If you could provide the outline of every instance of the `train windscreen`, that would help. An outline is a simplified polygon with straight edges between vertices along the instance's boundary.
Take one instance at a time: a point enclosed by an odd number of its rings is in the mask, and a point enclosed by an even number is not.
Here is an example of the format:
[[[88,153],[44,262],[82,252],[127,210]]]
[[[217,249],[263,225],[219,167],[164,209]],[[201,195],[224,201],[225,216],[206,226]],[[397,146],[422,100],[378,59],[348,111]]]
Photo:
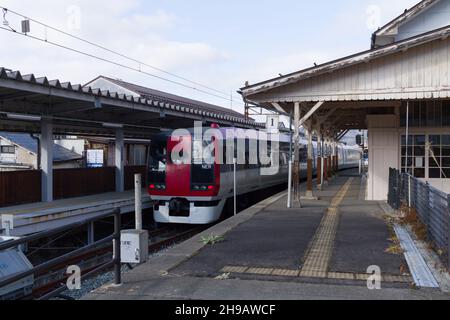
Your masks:
[[[162,141],[153,141],[150,149],[149,160],[148,181],[151,183],[165,183],[166,176],[167,154],[167,150],[166,143]]]
[[[214,167],[214,162],[215,158],[213,150],[209,149],[210,145],[207,141],[201,140],[195,141],[194,139],[193,145],[191,175],[191,181],[193,189],[200,188],[206,185],[214,184],[215,180]]]

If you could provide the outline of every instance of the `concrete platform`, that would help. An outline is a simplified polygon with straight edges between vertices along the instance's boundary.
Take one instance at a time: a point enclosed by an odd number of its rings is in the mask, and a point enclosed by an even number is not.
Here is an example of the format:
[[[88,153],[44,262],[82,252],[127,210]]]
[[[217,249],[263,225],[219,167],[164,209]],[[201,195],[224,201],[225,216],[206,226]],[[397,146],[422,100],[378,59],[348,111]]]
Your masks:
[[[286,194],[280,194],[269,199],[185,242],[153,258],[147,263],[124,275],[124,284],[120,287],[106,286],[91,293],[86,299],[221,299],[226,300],[255,299],[259,300],[338,299],[450,299],[448,295],[432,289],[411,289],[412,278],[405,273],[405,260],[403,255],[393,255],[385,252],[390,245],[391,230],[383,218],[383,211],[378,202],[366,202],[361,200],[361,187],[365,183],[350,171],[332,180],[326,190],[316,193],[322,200],[310,202],[304,200],[302,209],[286,209]],[[367,285],[367,267],[377,265],[382,271],[382,290],[368,290]],[[201,237],[210,234],[225,237],[223,242],[206,246],[201,241]]]
[[[22,236],[66,225],[83,220],[99,216],[115,208],[119,208],[122,214],[134,212],[134,190],[130,190],[122,193],[113,192],[89,196],[58,200],[48,203],[34,203],[8,207],[0,208],[0,225],[1,229],[5,228],[5,222],[9,221],[13,224],[12,236]],[[152,207],[152,202],[146,190],[142,190],[143,209],[148,209]]]

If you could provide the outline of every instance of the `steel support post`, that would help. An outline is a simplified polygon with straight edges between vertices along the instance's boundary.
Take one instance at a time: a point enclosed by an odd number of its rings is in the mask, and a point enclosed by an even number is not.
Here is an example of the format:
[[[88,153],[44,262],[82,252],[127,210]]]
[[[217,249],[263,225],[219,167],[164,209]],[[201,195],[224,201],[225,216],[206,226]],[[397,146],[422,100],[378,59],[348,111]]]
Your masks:
[[[40,158],[41,180],[41,198],[42,202],[53,202],[53,149],[54,145],[53,134],[53,125],[51,120],[43,119],[41,122],[41,137],[39,145]]]

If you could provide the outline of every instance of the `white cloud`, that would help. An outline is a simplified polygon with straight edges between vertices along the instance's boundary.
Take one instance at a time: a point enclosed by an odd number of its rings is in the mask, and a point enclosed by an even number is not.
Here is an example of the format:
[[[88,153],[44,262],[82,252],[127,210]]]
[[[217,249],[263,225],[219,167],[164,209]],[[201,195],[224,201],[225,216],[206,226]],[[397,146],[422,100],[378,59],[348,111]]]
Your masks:
[[[312,66],[314,62],[318,64],[369,48],[370,32],[366,23],[366,12],[367,2],[342,2],[343,9],[336,12],[335,19],[326,22],[326,29],[315,32],[314,23],[306,21],[298,24],[298,28],[310,28],[312,37],[296,39],[277,51],[268,52],[264,50],[270,38],[259,44],[237,36],[238,41],[248,41],[246,45],[236,42],[236,50],[230,46],[233,56],[213,46],[200,38],[192,41],[181,38],[185,30],[192,30],[189,20],[157,7],[148,12],[150,1],[138,0],[39,0],[1,0],[2,5],[66,30],[150,64],[184,76],[227,92],[235,91],[247,80],[253,83]],[[0,31],[0,41],[6,44],[0,51],[0,65],[30,73],[83,83],[101,74],[119,78],[163,90],[227,106],[230,102],[195,93],[191,90],[168,84],[158,80],[102,62],[15,35]],[[100,56],[137,67],[137,64],[71,40],[60,35],[32,24],[32,33],[42,37],[47,33],[48,38],[66,45],[88,51]],[[381,8],[381,24],[386,23],[418,0],[373,0],[372,2]],[[72,8],[79,8],[79,29],[72,30],[77,11]],[[8,14],[9,20],[19,26],[20,21]],[[224,38],[224,46],[232,41]],[[153,70],[147,69],[150,73],[158,73]],[[248,25],[247,20],[240,23]],[[278,29],[283,30],[283,24]]]
[[[148,15],[137,14],[132,16],[131,19],[127,19],[127,22],[133,25],[138,26],[142,28],[147,28],[151,30],[162,28],[170,28],[174,26],[178,22],[178,18],[174,15],[159,9],[154,14]]]
[[[37,1],[27,0],[21,1],[3,0],[2,5],[11,9],[99,44],[110,49],[120,52],[154,66],[172,71],[178,68],[189,68],[226,59],[226,55],[205,42],[192,42],[169,38],[167,32],[176,28],[183,28],[183,23],[176,15],[157,8],[148,14],[139,6],[147,4],[137,0],[75,0],[71,2],[48,0]],[[126,73],[130,81],[136,78],[136,74],[102,62],[57,48],[47,44],[7,33],[2,31],[0,35],[3,42],[15,44],[0,52],[0,58],[2,66],[55,77],[64,77],[77,82],[84,82],[101,73],[122,76]],[[137,68],[137,64],[67,37],[36,24],[31,23],[31,35],[42,37],[46,36],[49,40],[128,65]],[[20,29],[20,20],[9,12],[7,18],[16,29]],[[152,68],[145,71],[156,73]]]

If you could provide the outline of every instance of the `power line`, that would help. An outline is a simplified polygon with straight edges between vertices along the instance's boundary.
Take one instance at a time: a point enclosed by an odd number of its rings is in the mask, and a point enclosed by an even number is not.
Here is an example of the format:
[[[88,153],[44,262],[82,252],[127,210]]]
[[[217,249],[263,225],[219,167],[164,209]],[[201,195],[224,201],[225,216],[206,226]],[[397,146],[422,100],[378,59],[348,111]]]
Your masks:
[[[103,46],[56,28],[34,19],[28,17],[22,14],[1,6],[0,7],[4,10],[11,13],[39,24],[46,28],[53,30],[77,40],[88,44],[126,59],[137,63],[141,66],[145,66],[179,79],[204,88],[214,92],[228,96],[228,94],[224,92],[178,75],[138,60],[116,51],[107,48]],[[203,93],[218,98],[233,102],[235,102],[232,95],[230,98],[211,93],[201,89],[184,84],[180,82],[169,79],[147,72],[143,71],[139,68],[132,67],[104,58],[76,49],[34,36],[18,32],[10,27],[11,28],[0,27],[0,29],[14,33],[56,46],[74,52],[109,63],[113,64],[117,66],[141,73],[161,80]]]
[[[214,94],[197,88],[189,86],[180,82],[175,81],[143,71],[137,68],[132,67],[104,58],[76,49],[72,48],[47,40],[37,37],[30,35],[19,33],[13,30],[8,29],[4,27],[0,27],[0,29],[19,35],[53,45],[57,47],[71,51],[88,57],[97,59],[101,61],[109,63],[123,68],[141,73],[170,83],[182,86],[186,88],[190,89],[222,99],[229,101],[231,100],[225,97]]]

